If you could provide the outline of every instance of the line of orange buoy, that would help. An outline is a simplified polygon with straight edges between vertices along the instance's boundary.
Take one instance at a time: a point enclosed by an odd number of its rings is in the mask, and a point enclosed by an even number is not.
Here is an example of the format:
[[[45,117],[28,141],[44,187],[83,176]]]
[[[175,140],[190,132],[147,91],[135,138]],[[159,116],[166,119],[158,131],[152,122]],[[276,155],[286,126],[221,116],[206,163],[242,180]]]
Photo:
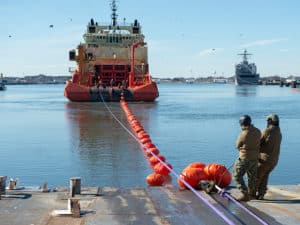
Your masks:
[[[160,154],[155,155],[152,151],[150,152],[149,152],[159,163],[156,163],[153,167],[152,165],[153,170],[155,168],[157,164],[162,164],[166,170],[167,170],[173,174],[177,179],[181,179],[181,180],[185,186],[189,189],[201,200],[208,206],[224,220],[227,224],[234,225],[234,223],[222,212],[216,207],[207,199],[198,192],[186,181],[179,176],[173,169],[171,165],[165,162],[163,157],[163,161],[158,155]],[[136,133],[136,136],[118,119],[107,105],[102,96],[101,94],[100,96],[102,101],[104,105],[113,118],[130,134],[133,138],[141,144],[142,150],[147,152],[148,149],[143,149],[143,145],[140,139],[148,138],[151,140],[149,135],[144,131],[143,133],[141,129],[140,132]],[[168,175],[163,175],[158,173],[154,170],[155,172],[154,174],[150,174],[147,178],[147,180],[148,184],[153,185],[158,185],[160,186],[164,184],[169,178],[171,181],[171,177]],[[123,97],[121,97],[121,107],[126,110],[124,110],[128,116],[134,116],[134,115],[130,110],[128,107],[127,103],[125,102]],[[133,122],[133,118],[129,119],[131,120],[128,119],[128,121]],[[150,159],[149,157],[150,165],[151,163]],[[139,134],[142,133],[144,134]]]
[[[121,99],[120,103],[122,108],[126,115],[128,123],[135,134],[141,146],[141,149],[144,153],[149,162],[151,169],[155,172],[147,176],[146,180],[149,185],[154,186],[161,186],[165,184],[171,180],[169,174],[173,168],[171,164],[167,162],[165,156],[161,155],[159,149],[153,144],[149,134],[145,131],[142,125],[138,120],[134,114],[130,109],[124,99]]]

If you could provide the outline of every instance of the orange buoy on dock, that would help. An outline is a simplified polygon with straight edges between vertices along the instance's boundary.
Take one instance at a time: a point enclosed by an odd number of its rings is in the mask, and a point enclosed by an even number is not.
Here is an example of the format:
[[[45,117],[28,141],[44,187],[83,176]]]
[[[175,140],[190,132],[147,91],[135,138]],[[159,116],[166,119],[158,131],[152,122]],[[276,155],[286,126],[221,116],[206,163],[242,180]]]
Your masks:
[[[165,179],[164,181],[164,176],[160,174],[154,173],[149,175],[148,175],[146,179],[147,183],[151,186],[160,186],[164,183]]]
[[[231,181],[231,175],[230,173],[224,165],[219,164],[215,163],[210,163],[212,164],[208,164],[204,169],[204,173],[205,172],[209,180],[213,180],[214,181],[221,187],[225,187],[229,185]]]
[[[192,162],[194,163],[190,163],[186,168],[197,168],[204,169],[206,165],[204,163],[200,162]]]
[[[195,188],[196,187],[197,187],[201,180],[207,180],[207,178],[206,174],[203,169],[199,168],[188,167],[184,169],[180,175],[180,178],[184,179],[188,184]],[[183,182],[179,179],[178,178],[178,183],[180,187],[185,188],[187,188],[186,187]]]

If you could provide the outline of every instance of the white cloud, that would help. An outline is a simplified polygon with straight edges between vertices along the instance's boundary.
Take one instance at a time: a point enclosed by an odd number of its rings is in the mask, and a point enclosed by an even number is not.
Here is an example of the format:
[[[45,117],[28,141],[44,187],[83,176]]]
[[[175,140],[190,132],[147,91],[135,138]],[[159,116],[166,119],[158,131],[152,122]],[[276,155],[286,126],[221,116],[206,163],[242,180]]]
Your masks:
[[[218,52],[224,51],[224,48],[208,48],[210,49],[205,49],[199,52],[198,55],[201,56],[205,56],[217,53]]]
[[[280,42],[286,41],[289,39],[285,38],[280,38],[276,39],[270,39],[260,40],[248,43],[241,45],[242,49],[243,48],[258,46],[262,46],[269,45]]]

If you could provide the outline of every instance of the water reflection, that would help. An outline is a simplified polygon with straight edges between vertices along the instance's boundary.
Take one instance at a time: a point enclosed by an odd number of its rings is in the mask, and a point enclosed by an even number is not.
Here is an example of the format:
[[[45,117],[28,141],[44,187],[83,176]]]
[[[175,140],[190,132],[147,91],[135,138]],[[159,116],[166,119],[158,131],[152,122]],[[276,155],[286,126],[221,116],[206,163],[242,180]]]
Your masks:
[[[257,85],[237,85],[235,89],[236,91],[236,95],[238,96],[247,97],[252,96],[256,96],[257,90]]]
[[[66,108],[65,113],[69,128],[71,140],[71,151],[78,156],[79,163],[82,168],[81,174],[87,179],[86,183],[98,185],[102,183],[104,185],[121,186],[146,185],[145,178],[149,171],[148,165],[144,158],[143,154],[139,149],[139,145],[111,115],[102,103],[80,103],[68,102],[65,106]],[[128,128],[126,117],[121,108],[119,103],[109,103],[110,109],[123,124]],[[140,118],[143,125],[146,128],[149,116],[145,111]]]

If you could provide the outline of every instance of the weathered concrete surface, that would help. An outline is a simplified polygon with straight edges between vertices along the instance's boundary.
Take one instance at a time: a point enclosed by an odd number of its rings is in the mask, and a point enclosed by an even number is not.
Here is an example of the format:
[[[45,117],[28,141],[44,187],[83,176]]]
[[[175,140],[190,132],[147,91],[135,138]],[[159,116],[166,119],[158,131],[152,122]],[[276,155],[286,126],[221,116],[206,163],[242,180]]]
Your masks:
[[[257,200],[249,202],[249,205],[258,209],[273,217],[278,221],[284,224],[300,224],[300,185],[287,186],[281,185],[283,186],[271,186],[264,200],[260,201]]]
[[[11,191],[7,191],[7,196],[2,196],[2,200],[0,200],[0,225],[63,225],[67,224],[78,225],[95,225],[99,224],[120,225],[132,224],[141,225],[178,225],[186,224],[190,225],[197,224],[226,224],[224,220],[220,217],[211,209],[207,206],[191,192],[187,190],[181,191],[176,187],[169,186],[167,187],[129,188],[113,188],[107,187],[101,188],[99,195],[97,197],[98,188],[82,188],[81,195],[76,195],[76,198],[80,198],[81,214],[81,218],[73,218],[70,216],[51,216],[52,210],[62,210],[67,209],[67,200],[69,196],[69,190],[66,188],[60,189],[56,192],[44,193],[41,191],[30,192],[25,190]],[[271,186],[265,200],[260,201],[253,200],[244,205],[253,212],[269,224],[300,224],[300,185],[295,185],[291,186]],[[221,197],[217,194],[208,195],[202,191],[201,194],[220,210],[235,224],[260,224],[257,220],[246,213],[229,200]],[[230,190],[233,196],[239,194],[235,188]]]

